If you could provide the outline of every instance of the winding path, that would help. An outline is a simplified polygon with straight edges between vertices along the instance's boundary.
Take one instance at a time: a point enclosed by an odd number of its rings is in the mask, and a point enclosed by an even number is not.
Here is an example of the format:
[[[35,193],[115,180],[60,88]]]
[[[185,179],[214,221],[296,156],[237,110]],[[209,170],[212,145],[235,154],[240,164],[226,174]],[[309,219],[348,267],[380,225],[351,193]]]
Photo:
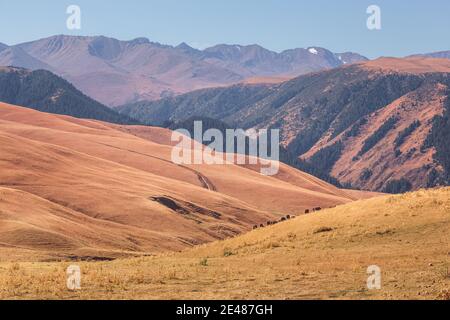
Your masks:
[[[184,165],[175,164],[179,167],[189,171],[195,174],[200,182],[203,188],[215,192],[217,192],[217,188],[208,177],[204,175],[200,172],[192,168],[191,168]],[[102,143],[97,143],[99,144],[116,149],[133,153],[158,160],[175,165],[173,162],[162,158],[151,155],[150,155],[132,150],[125,149],[111,145]]]

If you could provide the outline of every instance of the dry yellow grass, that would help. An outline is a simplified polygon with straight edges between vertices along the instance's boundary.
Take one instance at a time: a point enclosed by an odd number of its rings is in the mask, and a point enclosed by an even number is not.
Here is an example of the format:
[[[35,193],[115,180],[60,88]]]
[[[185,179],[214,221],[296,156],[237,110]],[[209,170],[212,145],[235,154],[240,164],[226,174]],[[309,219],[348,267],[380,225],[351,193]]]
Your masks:
[[[396,196],[387,196],[356,202],[295,219],[275,226],[257,230],[236,238],[201,246],[182,252],[106,262],[13,263],[0,263],[0,297],[6,299],[253,299],[448,299],[450,286],[449,272],[450,188],[422,191]],[[66,290],[66,268],[71,264],[80,265],[82,272],[82,290],[74,292]],[[367,269],[371,265],[380,266],[382,273],[382,289],[373,291],[366,289]]]

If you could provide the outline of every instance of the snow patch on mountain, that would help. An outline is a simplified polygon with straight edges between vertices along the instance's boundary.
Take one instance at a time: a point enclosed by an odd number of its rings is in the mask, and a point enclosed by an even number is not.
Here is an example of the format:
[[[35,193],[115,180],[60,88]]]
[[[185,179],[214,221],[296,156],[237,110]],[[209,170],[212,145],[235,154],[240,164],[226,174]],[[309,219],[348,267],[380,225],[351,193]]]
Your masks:
[[[314,48],[309,48],[308,50],[311,54],[318,55],[318,51]]]

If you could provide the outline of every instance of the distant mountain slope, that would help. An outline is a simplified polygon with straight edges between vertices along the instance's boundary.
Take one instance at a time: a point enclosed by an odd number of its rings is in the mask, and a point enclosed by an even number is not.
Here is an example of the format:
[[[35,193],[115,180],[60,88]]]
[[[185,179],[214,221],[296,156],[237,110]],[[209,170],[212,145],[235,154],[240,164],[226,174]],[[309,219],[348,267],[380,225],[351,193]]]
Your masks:
[[[313,47],[305,49],[294,49],[288,50],[278,53],[271,51],[257,45],[244,46],[236,45],[218,45],[213,47],[206,49],[204,59],[211,63],[222,66],[232,71],[245,77],[286,75],[296,76],[310,72],[338,67],[344,64],[367,60],[368,59],[360,55],[351,53],[335,54],[324,48]]]
[[[358,188],[381,191],[400,191],[450,183],[445,178],[445,162],[448,158],[444,146],[438,151],[435,143],[425,144],[436,120],[444,114],[447,89],[450,85],[450,60],[425,58],[393,59],[386,58],[378,60],[306,75],[278,85],[244,85],[193,92],[175,98],[120,107],[119,112],[136,116],[140,120],[161,123],[167,120],[180,121],[193,116],[206,116],[222,120],[237,128],[280,128],[282,132],[282,144],[292,153],[313,162],[336,177],[342,184],[349,183]],[[443,135],[444,129],[435,129]],[[420,120],[420,124],[412,124],[416,120]],[[400,141],[394,146],[394,140]]]
[[[18,47],[7,47],[2,50],[0,45],[0,56],[1,66],[18,66],[21,68],[36,70],[42,69],[51,71],[55,69],[47,64],[27,54],[25,51]]]
[[[220,45],[202,51],[193,48],[184,43],[174,47],[152,42],[144,38],[125,41],[104,37],[80,37],[59,35],[10,47],[10,50],[21,50],[12,55],[0,56],[0,65],[22,67],[49,70],[65,78],[86,94],[103,103],[112,106],[143,100],[153,100],[198,89],[230,85],[244,81],[248,78],[263,77],[290,77],[314,71],[337,67],[349,63],[368,59],[354,53],[336,54],[321,48],[295,49],[277,53],[258,46]]]
[[[1,51],[5,49],[9,47],[7,45],[0,42],[0,51]]]
[[[450,59],[450,51],[442,51],[438,52],[429,53],[417,55],[414,56],[428,57],[437,58],[441,58]]]
[[[240,84],[229,87],[206,89],[195,91],[182,95],[163,99],[155,101],[144,101],[122,106],[114,108],[123,114],[129,115],[146,123],[154,125],[162,125],[167,121],[177,122],[186,120],[193,116],[197,116],[208,117],[222,120],[230,124],[234,125],[235,122],[230,117],[244,108],[254,104],[262,100],[273,92],[272,86],[266,85],[246,85]]]
[[[13,104],[24,106],[45,112],[72,116],[80,118],[93,119],[124,124],[139,123],[125,115],[121,115],[105,106],[84,95],[69,83],[50,72],[42,70],[34,71],[9,67],[0,67],[0,101]]]

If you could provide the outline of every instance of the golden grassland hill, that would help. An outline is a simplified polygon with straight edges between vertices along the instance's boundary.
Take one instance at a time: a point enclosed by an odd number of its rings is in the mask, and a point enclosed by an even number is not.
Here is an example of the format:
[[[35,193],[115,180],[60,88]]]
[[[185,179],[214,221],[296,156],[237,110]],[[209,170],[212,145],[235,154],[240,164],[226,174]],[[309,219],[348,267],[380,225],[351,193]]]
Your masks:
[[[251,230],[254,225],[277,219],[288,214],[295,215],[303,213],[305,209],[320,206],[324,208],[353,201],[360,196],[337,188],[307,174],[282,165],[277,176],[267,177],[252,169],[235,165],[217,166],[201,165],[183,166],[174,164],[171,160],[170,130],[135,126],[129,127],[44,113],[2,103],[0,109],[0,260],[29,260],[68,259],[79,257],[107,258],[182,249],[196,245],[227,238]]]
[[[273,226],[253,231],[235,238],[200,246],[178,253],[166,253],[153,256],[102,262],[76,262],[82,270],[82,290],[74,292],[66,289],[66,268],[75,262],[29,263],[0,263],[0,298],[9,299],[356,299],[450,299],[450,233],[450,187],[392,196],[386,196],[363,200],[304,216]],[[379,266],[382,273],[382,290],[367,290],[367,268],[373,265]]]

